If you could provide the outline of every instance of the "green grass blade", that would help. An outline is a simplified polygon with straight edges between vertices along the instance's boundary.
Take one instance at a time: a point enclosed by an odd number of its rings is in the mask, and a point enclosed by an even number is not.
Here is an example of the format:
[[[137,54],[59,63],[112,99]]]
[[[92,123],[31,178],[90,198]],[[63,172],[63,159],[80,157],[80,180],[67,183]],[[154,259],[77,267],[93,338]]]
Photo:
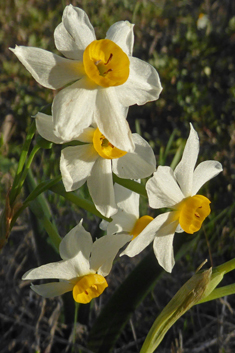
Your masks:
[[[11,206],[12,206],[14,202],[17,195],[17,192],[18,186],[21,176],[24,166],[26,160],[30,145],[35,133],[36,129],[35,123],[33,120],[33,122],[29,128],[26,138],[26,139],[22,148],[22,150],[18,165],[17,170],[13,183],[12,188],[10,194],[10,202]]]

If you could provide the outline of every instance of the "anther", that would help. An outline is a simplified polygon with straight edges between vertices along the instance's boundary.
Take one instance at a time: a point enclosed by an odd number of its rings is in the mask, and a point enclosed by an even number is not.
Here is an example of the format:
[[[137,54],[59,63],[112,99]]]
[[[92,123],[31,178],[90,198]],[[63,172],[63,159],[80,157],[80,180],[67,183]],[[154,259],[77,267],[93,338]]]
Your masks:
[[[106,63],[103,64],[106,65],[111,61],[111,60],[113,56],[112,52],[109,57],[109,58]]]
[[[100,76],[104,76],[108,73],[113,71],[113,69],[110,69],[108,70],[102,74],[100,72]],[[106,64],[105,63],[105,65],[106,65]]]

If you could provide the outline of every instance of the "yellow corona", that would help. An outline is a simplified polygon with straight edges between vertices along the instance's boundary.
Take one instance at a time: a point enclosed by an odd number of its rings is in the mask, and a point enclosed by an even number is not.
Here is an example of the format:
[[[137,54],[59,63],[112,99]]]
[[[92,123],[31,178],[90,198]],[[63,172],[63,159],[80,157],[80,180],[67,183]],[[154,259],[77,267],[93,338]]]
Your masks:
[[[99,86],[106,87],[117,86],[121,85],[126,82],[129,76],[129,70],[130,62],[128,57],[119,46],[112,41],[108,39],[101,40],[96,40],[90,43],[86,48],[83,54],[83,63],[85,71],[88,77]]]
[[[106,279],[102,276],[98,274],[89,274],[80,278],[78,282],[75,285],[73,289],[73,297],[76,302],[84,304],[89,303],[92,299],[97,297],[100,296],[108,285]]]
[[[187,233],[192,234],[200,229],[205,218],[211,213],[210,204],[211,203],[209,199],[201,195],[194,195],[196,196],[186,198],[186,199],[181,202],[178,209],[179,215],[179,223],[183,230]]]

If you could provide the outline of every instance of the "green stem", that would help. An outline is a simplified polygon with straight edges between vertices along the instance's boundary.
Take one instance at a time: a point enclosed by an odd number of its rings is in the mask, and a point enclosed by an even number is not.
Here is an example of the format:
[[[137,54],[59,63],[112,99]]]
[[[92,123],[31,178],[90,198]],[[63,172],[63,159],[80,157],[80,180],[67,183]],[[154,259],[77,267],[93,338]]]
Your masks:
[[[109,222],[111,222],[112,219],[104,216],[99,212],[91,202],[81,198],[72,192],[66,192],[62,183],[57,183],[59,184],[54,185],[48,189],[62,196],[66,199],[70,201],[77,206],[84,209],[89,212],[90,212],[99,217]]]
[[[73,341],[72,339],[73,344],[72,351],[73,352],[75,351],[76,335],[76,331],[77,323],[78,315],[79,303],[75,302],[75,306],[74,319],[73,336]]]
[[[120,185],[125,187],[145,197],[147,197],[147,193],[145,189],[144,185],[141,184],[132,180],[119,178],[117,175],[113,174],[113,181],[119,184]]]
[[[235,269],[235,258],[223,264],[216,267],[216,270],[220,271],[219,272],[224,274],[229,272]]]
[[[18,194],[17,192],[18,190],[18,186],[21,176],[21,175],[25,162],[31,142],[36,130],[35,122],[33,120],[33,122],[29,128],[27,136],[22,148],[22,152],[20,157],[16,173],[12,187],[10,194],[10,205],[13,206],[14,201]]]

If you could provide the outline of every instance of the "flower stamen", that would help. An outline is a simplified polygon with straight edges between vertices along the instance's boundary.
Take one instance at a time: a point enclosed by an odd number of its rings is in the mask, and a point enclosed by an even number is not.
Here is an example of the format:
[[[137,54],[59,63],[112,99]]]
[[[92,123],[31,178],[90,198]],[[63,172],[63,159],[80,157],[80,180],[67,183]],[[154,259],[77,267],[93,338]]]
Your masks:
[[[103,64],[106,65],[111,61],[111,60],[113,56],[112,52],[109,57],[109,58],[106,63]]]

